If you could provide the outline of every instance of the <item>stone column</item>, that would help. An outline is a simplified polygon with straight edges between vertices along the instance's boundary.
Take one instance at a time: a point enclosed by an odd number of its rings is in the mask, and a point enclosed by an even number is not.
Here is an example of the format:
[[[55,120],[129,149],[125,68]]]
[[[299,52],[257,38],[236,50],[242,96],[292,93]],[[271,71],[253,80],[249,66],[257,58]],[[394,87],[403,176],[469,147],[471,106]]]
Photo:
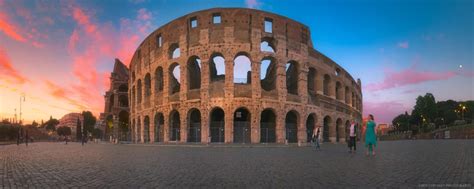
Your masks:
[[[210,134],[209,127],[210,123],[209,118],[209,110],[206,108],[202,108],[201,115],[201,143],[210,143],[209,139],[208,141]]]
[[[155,141],[155,122],[154,115],[151,115],[150,119],[149,117],[150,121],[149,132],[149,137],[150,143],[154,143]],[[154,112],[153,110],[152,112]]]
[[[170,132],[169,127],[170,129],[170,124],[169,111],[167,112],[168,111],[163,111],[163,120],[164,124],[162,125],[163,127],[163,133],[164,131],[163,138],[163,142],[166,143],[170,141]]]
[[[276,135],[277,143],[285,143],[286,138],[285,127],[285,115],[282,110],[282,109],[278,110],[275,111],[278,111],[274,113],[276,113]]]
[[[331,122],[329,124],[329,140],[333,143],[337,142],[336,141],[336,128],[337,130],[336,126],[337,118],[336,116],[331,116]]]
[[[233,136],[234,122],[233,117],[234,119],[234,113],[230,107],[226,107],[224,111],[225,111],[225,143],[232,143],[233,141]]]

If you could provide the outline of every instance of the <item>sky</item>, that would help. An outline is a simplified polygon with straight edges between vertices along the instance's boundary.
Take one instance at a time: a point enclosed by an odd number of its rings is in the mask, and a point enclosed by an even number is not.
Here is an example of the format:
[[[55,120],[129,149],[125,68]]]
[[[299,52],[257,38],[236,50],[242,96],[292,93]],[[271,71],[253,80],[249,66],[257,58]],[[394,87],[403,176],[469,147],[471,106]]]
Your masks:
[[[134,51],[142,40],[154,30],[178,17],[196,11],[216,7],[244,7],[262,10],[285,16],[305,24],[310,28],[313,44],[316,49],[332,59],[344,68],[354,77],[362,80],[364,116],[374,113],[377,123],[389,123],[397,115],[406,111],[411,112],[417,96],[430,92],[438,100],[474,100],[474,94],[474,48],[474,8],[473,1],[465,0],[359,0],[314,1],[292,0],[280,0],[276,1],[252,0],[100,0],[67,1],[53,0],[0,0],[0,118],[13,118],[16,110],[19,118],[20,103],[24,122],[47,120],[51,116],[59,118],[68,113],[89,110],[98,115],[104,108],[104,95],[109,86],[109,77],[116,57],[128,65]]]

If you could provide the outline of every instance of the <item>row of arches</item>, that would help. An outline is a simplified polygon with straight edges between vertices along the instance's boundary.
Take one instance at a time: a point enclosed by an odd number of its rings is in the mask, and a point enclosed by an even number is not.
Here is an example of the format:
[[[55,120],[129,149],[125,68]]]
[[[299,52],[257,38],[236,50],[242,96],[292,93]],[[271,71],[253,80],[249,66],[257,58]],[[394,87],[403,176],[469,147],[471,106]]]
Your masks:
[[[164,88],[164,80],[167,76],[169,96],[181,92],[181,77],[184,75],[187,86],[187,90],[200,90],[202,81],[202,68],[201,59],[197,56],[192,56],[188,58],[186,66],[186,74],[181,74],[181,65],[176,62],[171,64],[168,68],[168,76],[164,75],[163,67],[157,67],[154,72],[153,81],[150,73],[146,73],[144,79],[139,78],[132,87],[132,102],[136,99],[137,103],[141,103],[144,93],[144,98],[148,99],[154,91],[155,95],[160,95]],[[345,85],[337,79],[338,75],[332,77],[328,74],[319,74],[316,68],[310,66],[307,76],[307,90],[309,94],[316,94],[316,90],[327,96],[333,96],[338,100],[344,101],[347,104],[360,110],[360,98],[353,86]],[[233,82],[238,85],[247,85],[252,83],[252,63],[248,54],[244,52],[240,52],[234,57],[233,66]],[[271,56],[267,56],[262,59],[260,63],[260,84],[262,89],[266,91],[271,91],[276,89],[277,79],[277,62],[275,58]],[[209,81],[211,85],[216,82],[224,82],[226,78],[226,63],[225,59],[221,53],[213,53],[207,65],[209,68]],[[301,72],[301,65],[296,61],[290,60],[285,65],[286,89],[288,94],[299,95],[299,76]],[[135,84],[137,90],[135,93]]]
[[[153,118],[146,116],[143,117],[143,125],[141,125],[140,116],[132,121],[132,130],[135,141],[142,142],[164,142],[168,141],[191,142],[201,143],[199,142],[224,143],[226,140],[226,129],[232,129],[232,142],[237,143],[252,143],[252,134],[257,134],[260,143],[276,143],[278,138],[279,133],[284,133],[285,140],[289,143],[297,143],[299,138],[298,133],[300,128],[298,128],[299,122],[299,113],[294,110],[287,112],[285,116],[283,132],[277,131],[277,115],[273,109],[267,108],[260,112],[260,122],[257,128],[259,132],[252,132],[251,115],[250,111],[244,107],[236,109],[233,113],[233,128],[225,128],[225,112],[221,107],[216,107],[209,112],[208,127],[202,128],[202,114],[200,110],[196,108],[190,109],[184,118],[178,111],[174,110],[170,112],[166,121],[164,114],[160,112],[156,113]],[[344,140],[349,124],[349,119],[344,124],[342,119],[338,117],[334,125],[332,116],[324,116],[320,133],[324,142],[342,142],[341,139]],[[307,142],[309,142],[317,126],[318,120],[316,114],[312,113],[306,118],[305,129]],[[203,129],[207,129],[208,139],[203,141]],[[187,125],[183,127],[180,119],[187,119]],[[182,129],[186,129],[186,133],[185,138],[181,135]],[[155,122],[149,122],[152,118]],[[153,135],[149,132],[152,131]]]

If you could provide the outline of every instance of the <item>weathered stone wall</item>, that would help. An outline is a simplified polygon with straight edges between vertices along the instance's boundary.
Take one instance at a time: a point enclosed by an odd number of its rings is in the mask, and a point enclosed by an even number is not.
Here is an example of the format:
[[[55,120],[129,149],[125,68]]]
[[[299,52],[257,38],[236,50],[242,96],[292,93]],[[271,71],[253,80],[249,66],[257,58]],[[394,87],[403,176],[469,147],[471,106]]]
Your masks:
[[[324,126],[324,118],[328,116],[331,121],[327,122],[329,132],[321,131],[321,135],[328,135],[332,142],[345,141],[345,126],[352,118],[361,124],[362,100],[361,83],[356,81],[340,66],[325,56],[313,49],[308,27],[302,24],[284,17],[270,13],[251,9],[235,8],[217,8],[192,13],[176,19],[156,30],[144,40],[135,53],[130,65],[131,78],[129,82],[131,98],[131,121],[132,137],[135,142],[169,142],[173,133],[171,125],[171,111],[179,112],[179,142],[190,141],[191,124],[190,117],[191,109],[200,110],[200,142],[207,143],[209,139],[212,110],[220,107],[224,112],[224,142],[229,143],[234,142],[236,110],[244,107],[250,114],[249,128],[250,142],[255,143],[263,142],[260,128],[261,112],[269,108],[276,116],[275,135],[277,143],[285,143],[287,133],[285,119],[289,111],[296,113],[297,142],[305,143],[307,139],[307,121],[310,116],[316,121],[312,126]],[[233,78],[234,59],[239,55],[246,55],[251,62],[250,84],[235,84]],[[262,88],[260,73],[261,61],[266,58],[271,58],[274,62],[275,68],[269,68],[267,75],[275,74],[275,78],[265,79],[263,85],[275,84],[274,89],[268,91]],[[225,75],[212,80],[210,75],[217,75],[212,60],[217,53],[225,58]],[[172,95],[172,68],[176,65],[180,66],[180,91]],[[196,75],[196,66],[189,66],[192,57],[200,57],[200,78],[189,78],[190,74]],[[293,62],[296,67],[295,76],[286,78],[286,62]],[[269,41],[275,52],[263,52],[260,47],[262,40]],[[145,95],[146,87],[144,83],[147,74],[151,75],[150,96]],[[296,94],[289,94],[287,90],[287,80],[296,83]],[[272,32],[264,32],[264,20],[272,20]],[[323,92],[325,74],[330,77],[327,96]],[[172,59],[172,50],[179,45],[180,56]],[[213,17],[220,13],[221,24],[213,24]],[[200,89],[189,89],[192,82],[200,82]],[[164,86],[162,90],[155,89],[155,82],[162,82]],[[309,69],[315,69],[314,78],[307,78]],[[190,22],[197,19],[197,27],[192,28]],[[139,100],[138,85],[141,85],[141,103]],[[313,86],[307,87],[308,79],[312,80]],[[159,68],[162,72],[162,77],[155,74]]]

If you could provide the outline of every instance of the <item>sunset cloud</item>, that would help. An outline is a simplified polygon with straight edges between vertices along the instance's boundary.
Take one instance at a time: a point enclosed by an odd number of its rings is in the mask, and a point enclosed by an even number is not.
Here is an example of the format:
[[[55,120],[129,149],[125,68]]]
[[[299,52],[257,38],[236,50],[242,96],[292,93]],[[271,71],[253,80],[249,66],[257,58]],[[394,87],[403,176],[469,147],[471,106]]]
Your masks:
[[[0,31],[1,31],[6,35],[12,39],[17,40],[15,41],[25,42],[26,40],[24,36],[19,33],[19,29],[10,21],[8,16],[4,13],[0,12]]]
[[[398,115],[410,110],[407,108],[401,103],[395,101],[379,102],[371,102],[366,100],[363,104],[363,110],[366,117],[369,114],[373,114],[375,118],[376,123],[391,123],[392,119]]]
[[[459,76],[472,77],[473,74],[469,72],[451,71],[438,72],[428,71],[423,71],[417,70],[416,66],[413,65],[408,68],[404,70],[399,71],[387,70],[383,72],[385,76],[382,82],[378,83],[371,83],[366,86],[364,90],[372,91],[376,91],[389,89],[398,87],[418,84],[431,81],[446,80],[459,75]]]
[[[1,74],[0,80],[4,80],[9,83],[16,84],[23,84],[27,82],[28,80],[25,76],[21,75],[13,66],[9,58],[6,53],[3,49],[4,48],[0,47],[0,76]]]

